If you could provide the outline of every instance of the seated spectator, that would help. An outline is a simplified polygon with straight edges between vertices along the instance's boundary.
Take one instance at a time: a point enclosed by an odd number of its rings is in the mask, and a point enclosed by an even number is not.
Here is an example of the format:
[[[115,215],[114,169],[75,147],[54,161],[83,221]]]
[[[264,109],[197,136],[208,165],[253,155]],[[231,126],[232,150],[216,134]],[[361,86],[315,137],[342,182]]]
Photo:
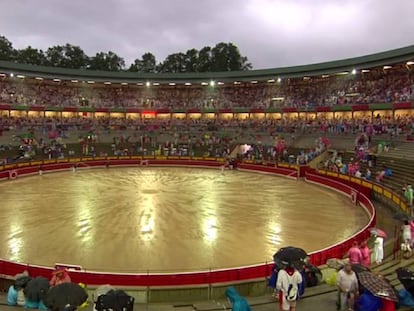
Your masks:
[[[368,167],[366,170],[365,177],[365,179],[369,181],[370,179],[371,181],[371,172]]]

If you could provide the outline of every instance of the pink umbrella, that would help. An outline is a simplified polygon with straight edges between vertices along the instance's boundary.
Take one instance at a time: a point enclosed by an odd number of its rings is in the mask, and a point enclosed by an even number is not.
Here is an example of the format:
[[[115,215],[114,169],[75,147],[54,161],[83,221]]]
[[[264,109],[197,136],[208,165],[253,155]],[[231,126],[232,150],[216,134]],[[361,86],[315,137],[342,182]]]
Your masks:
[[[378,228],[373,228],[369,230],[372,235],[375,235],[383,238],[387,238],[387,234],[382,230]]]

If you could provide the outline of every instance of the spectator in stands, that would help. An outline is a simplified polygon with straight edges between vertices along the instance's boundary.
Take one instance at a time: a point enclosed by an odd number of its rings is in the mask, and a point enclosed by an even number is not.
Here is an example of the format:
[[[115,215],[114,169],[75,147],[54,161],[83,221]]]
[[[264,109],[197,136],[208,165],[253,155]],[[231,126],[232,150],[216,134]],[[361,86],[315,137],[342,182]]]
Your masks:
[[[226,295],[229,300],[231,303],[232,307],[232,311],[251,311],[251,309],[248,303],[245,298],[242,297],[234,287],[228,287],[226,290]]]
[[[71,281],[71,279],[68,272],[65,268],[59,268],[52,272],[52,279],[50,280],[50,284],[51,286],[55,286],[64,283],[70,283]]]
[[[414,191],[412,187],[413,186],[409,184],[409,186],[408,184],[405,192],[405,196],[409,205],[411,206],[413,205]]]
[[[365,175],[365,179],[369,181],[370,180],[371,180],[372,173],[371,172],[369,168],[367,168],[366,171]]]
[[[352,269],[351,263],[345,263],[344,267],[338,272],[337,278],[338,294],[337,309],[341,311],[349,310],[353,310],[355,302],[355,297],[358,293],[359,288],[358,287],[358,281],[355,273]]]
[[[279,292],[279,299],[280,309],[284,311],[296,311],[296,303],[299,298],[299,287],[303,280],[301,273],[293,267],[289,266],[284,269],[281,269],[278,273],[276,287]]]

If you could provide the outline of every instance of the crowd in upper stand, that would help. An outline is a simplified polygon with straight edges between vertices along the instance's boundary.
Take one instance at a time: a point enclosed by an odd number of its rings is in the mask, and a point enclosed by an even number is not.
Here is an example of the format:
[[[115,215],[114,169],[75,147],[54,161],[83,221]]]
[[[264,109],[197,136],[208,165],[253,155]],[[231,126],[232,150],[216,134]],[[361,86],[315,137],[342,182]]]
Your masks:
[[[317,106],[329,106],[347,104],[382,103],[387,102],[405,102],[413,99],[414,84],[410,66],[403,64],[387,69],[379,68],[352,73],[287,79],[278,79],[271,82],[262,82],[230,83],[222,84],[216,81],[214,85],[203,86],[199,84],[174,86],[165,85],[151,86],[131,84],[127,85],[80,82],[62,81],[57,82],[24,78],[2,76],[0,80],[0,102],[6,104],[27,105],[113,107],[158,108],[233,108],[237,107],[260,108],[287,107],[309,108]]]
[[[351,119],[344,117],[330,119],[322,117],[316,117],[312,119],[299,118],[265,119],[258,120],[250,119],[240,120],[232,119],[140,119],[110,118],[106,117],[96,118],[74,117],[63,118],[53,117],[12,117],[0,114],[0,130],[36,130],[43,129],[47,131],[56,129],[61,131],[72,130],[123,130],[172,132],[176,130],[183,131],[207,131],[211,132],[232,130],[238,132],[244,132],[249,129],[267,135],[274,136],[278,133],[305,133],[318,132],[325,134],[351,135],[369,130],[374,134],[389,134],[391,138],[400,135],[410,135],[414,129],[414,117],[409,115],[401,115],[394,118],[377,116],[373,118],[355,116]]]

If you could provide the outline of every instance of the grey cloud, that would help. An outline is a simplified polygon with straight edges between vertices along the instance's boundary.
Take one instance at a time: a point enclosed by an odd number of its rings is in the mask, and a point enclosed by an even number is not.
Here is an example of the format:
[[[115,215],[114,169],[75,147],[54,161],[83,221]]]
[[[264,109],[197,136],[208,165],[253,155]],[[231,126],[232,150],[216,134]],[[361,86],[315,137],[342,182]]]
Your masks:
[[[414,6],[414,2],[409,0],[230,0],[223,1],[217,0],[150,0],[76,0],[72,1],[54,0],[0,0],[0,34],[5,35],[18,49],[28,45],[44,49],[52,45],[70,43],[81,46],[90,56],[99,51],[112,50],[125,58],[128,64],[147,51],[153,52],[159,61],[171,53],[215,44],[221,41],[234,42],[250,60],[255,68],[274,67],[302,64],[351,57],[414,44],[414,21],[411,17]]]

